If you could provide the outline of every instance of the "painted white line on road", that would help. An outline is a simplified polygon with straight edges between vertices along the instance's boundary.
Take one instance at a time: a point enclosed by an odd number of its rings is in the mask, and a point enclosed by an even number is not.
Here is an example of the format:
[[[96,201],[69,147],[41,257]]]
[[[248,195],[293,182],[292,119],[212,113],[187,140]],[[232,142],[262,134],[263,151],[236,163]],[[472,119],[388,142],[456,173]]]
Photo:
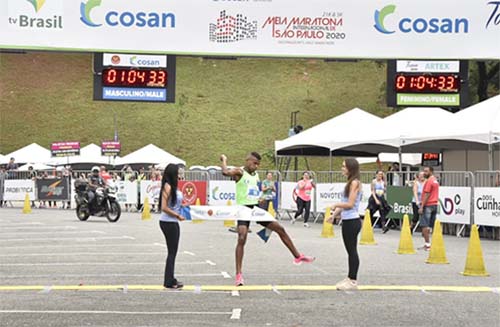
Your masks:
[[[38,222],[25,222],[21,223],[16,223],[0,224],[1,229],[2,228],[4,227],[17,226],[23,226],[30,225],[28,226],[35,225],[45,225],[45,224]]]
[[[241,316],[241,309],[233,309],[233,312],[210,312],[182,311],[174,311],[152,312],[142,312],[138,311],[134,312],[130,311],[105,311],[83,310],[66,310],[68,311],[60,310],[0,310],[0,314],[106,314],[129,315],[231,315],[231,319],[239,319],[240,314]],[[240,310],[239,312],[235,312],[235,310]],[[232,318],[233,316],[238,317],[236,318]]]
[[[235,297],[239,297],[240,295],[239,291],[235,290],[231,291],[231,296]]]
[[[38,253],[4,254],[0,254],[0,257],[40,257],[69,256],[109,256],[132,255],[148,256],[153,255],[165,255],[165,252],[67,252],[65,253]]]
[[[50,278],[54,277],[61,278],[84,278],[93,277],[106,278],[129,277],[160,277],[164,274],[110,274],[102,273],[100,274],[37,274],[28,274],[20,275],[22,274],[10,275],[1,275],[2,279],[15,279],[28,278],[32,279],[43,278]],[[183,277],[220,277],[220,273],[211,273],[177,274],[176,272],[176,276]]]
[[[27,235],[45,235],[50,233],[51,234],[90,234],[106,234],[105,232],[99,231],[66,231],[62,230],[60,231],[54,231],[46,232],[48,231],[42,232],[30,232],[18,231],[6,232],[4,233],[0,232],[0,236],[5,235],[20,235],[18,234]],[[8,240],[10,239],[5,239]]]
[[[189,251],[183,251],[183,253],[188,255],[195,256],[195,254]]]
[[[23,229],[21,230],[32,229],[37,230],[56,229],[69,229],[73,230],[78,228],[71,226],[27,226],[19,226],[17,227],[1,227],[2,230]]]
[[[232,314],[230,318],[230,319],[235,320],[239,320],[241,316],[241,313],[242,309],[238,308],[236,308],[232,310]]]
[[[209,260],[206,260],[205,262],[210,265],[212,266],[216,266],[217,265],[213,262]]]
[[[154,243],[153,245],[162,247],[166,248],[166,245],[161,243]]]
[[[96,265],[94,266],[109,265],[121,265],[119,266],[126,265],[165,265],[164,261],[160,262],[124,262],[85,262],[65,263],[61,262],[47,263],[6,263],[8,264],[1,263],[0,267],[32,266],[89,266]],[[176,262],[176,265],[205,265],[207,262]]]
[[[221,274],[223,277],[223,278],[227,279],[231,278],[231,277],[228,272],[222,271]]]
[[[280,295],[282,294],[277,288],[275,285],[272,285],[272,291],[277,294]]]
[[[81,237],[73,238],[75,237],[59,238],[28,238],[10,239],[6,239],[4,240],[0,239],[0,242],[8,242],[29,241],[66,241],[66,240],[74,242],[78,242],[91,241],[96,242],[97,240],[130,239],[135,239],[135,238],[128,236],[122,236],[118,237]]]
[[[105,248],[117,247],[121,248],[126,247],[152,247],[155,245],[150,243],[142,244],[119,244],[115,243],[109,244],[92,244],[70,245],[27,245],[5,246],[1,246],[0,250],[9,249],[24,249],[57,248],[79,248],[77,249],[91,248],[100,247],[98,248],[107,247]]]

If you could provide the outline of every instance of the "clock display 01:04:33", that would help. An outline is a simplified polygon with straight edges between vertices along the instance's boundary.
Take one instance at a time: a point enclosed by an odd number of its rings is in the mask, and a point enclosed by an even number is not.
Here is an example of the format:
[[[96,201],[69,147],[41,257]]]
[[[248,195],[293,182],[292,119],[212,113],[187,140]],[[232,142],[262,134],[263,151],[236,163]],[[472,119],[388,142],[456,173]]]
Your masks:
[[[111,69],[104,69],[102,73],[102,81],[104,86],[134,87],[165,87],[167,83],[167,71],[160,69],[119,69],[113,68]]]
[[[458,75],[406,75],[400,74],[396,76],[394,85],[397,92],[422,93],[451,93],[458,92],[460,87],[460,79]]]

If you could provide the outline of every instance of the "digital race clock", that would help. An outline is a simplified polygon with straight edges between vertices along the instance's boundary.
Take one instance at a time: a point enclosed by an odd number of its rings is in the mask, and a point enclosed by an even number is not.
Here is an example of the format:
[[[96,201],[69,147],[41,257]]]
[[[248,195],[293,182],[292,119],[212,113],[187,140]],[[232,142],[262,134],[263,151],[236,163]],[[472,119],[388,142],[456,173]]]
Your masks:
[[[153,102],[175,102],[175,77],[176,57],[163,55],[124,54],[96,53],[94,56],[94,100],[132,101]]]
[[[464,107],[468,105],[468,61],[420,60],[389,60],[387,70],[387,102],[388,106],[397,107],[423,106],[427,107],[460,108]]]

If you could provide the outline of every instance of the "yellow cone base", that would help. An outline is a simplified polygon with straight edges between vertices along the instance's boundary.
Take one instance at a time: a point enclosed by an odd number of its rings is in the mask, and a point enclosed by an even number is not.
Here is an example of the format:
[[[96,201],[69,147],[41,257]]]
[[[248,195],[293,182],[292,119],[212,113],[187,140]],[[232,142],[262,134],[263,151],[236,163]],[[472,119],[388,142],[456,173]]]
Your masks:
[[[149,220],[151,219],[151,215],[149,202],[149,198],[147,196],[144,201],[142,214],[141,215],[141,219],[144,220]]]
[[[486,270],[483,258],[482,248],[481,247],[478,229],[477,225],[474,224],[471,229],[470,239],[469,244],[464,272],[461,273],[465,276],[474,276],[483,277],[490,276]]]
[[[397,251],[398,254],[415,254],[416,252],[414,248],[413,241],[410,228],[408,215],[404,215],[403,222],[403,227],[402,225],[400,240],[399,247]]]
[[[25,198],[24,202],[24,206],[22,212],[24,214],[28,214],[32,212],[31,207],[29,195],[27,192]]]
[[[195,219],[193,219],[192,222],[194,224],[199,224],[203,223],[203,220]],[[201,202],[199,198],[197,198],[195,204],[197,206],[201,205]]]
[[[374,239],[373,229],[371,223],[371,219],[369,210],[366,210],[361,232],[361,239],[359,243],[361,245],[375,245],[377,244]]]
[[[429,256],[425,263],[434,264],[447,264],[449,263],[446,257],[445,249],[441,226],[440,221],[436,219],[433,230],[433,233],[431,241],[431,248],[429,252]]]
[[[235,227],[236,225],[234,220],[224,220],[224,227]]]
[[[334,236],[334,231],[333,224],[327,222],[331,217],[331,209],[329,208],[327,208],[324,217],[323,226],[321,234],[322,239],[323,238],[333,238]]]

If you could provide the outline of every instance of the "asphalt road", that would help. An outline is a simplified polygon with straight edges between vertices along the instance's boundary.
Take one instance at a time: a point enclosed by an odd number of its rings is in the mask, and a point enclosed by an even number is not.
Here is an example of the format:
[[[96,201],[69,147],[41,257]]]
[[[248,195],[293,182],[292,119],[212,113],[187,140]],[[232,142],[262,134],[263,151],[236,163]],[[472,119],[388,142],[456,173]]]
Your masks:
[[[340,227],[335,227],[336,236],[332,239],[320,239],[321,225],[317,224],[308,229],[299,224],[283,223],[301,252],[316,256],[315,264],[292,265],[292,257],[275,234],[266,245],[256,236],[259,226],[252,224],[254,232],[249,235],[243,266],[246,283],[250,287],[261,285],[275,285],[267,290],[233,290],[235,234],[227,231],[220,222],[206,222],[202,224],[182,223],[180,251],[177,257],[176,276],[188,286],[184,291],[161,290],[166,255],[163,236],[159,228],[156,214],[151,221],[142,221],[138,213],[125,213],[118,223],[112,224],[101,218],[92,217],[86,222],[78,221],[73,211],[35,209],[32,214],[24,215],[21,210],[2,208],[0,214],[0,326],[316,326],[500,326],[500,241],[482,240],[482,248],[489,277],[466,277],[460,274],[464,267],[469,239],[444,236],[448,265],[425,264],[428,252],[420,251],[413,255],[398,255],[399,232],[391,230],[387,235],[375,230],[376,246],[359,246],[361,261],[359,284],[366,286],[381,285],[383,290],[363,290],[352,292],[343,292],[327,289],[347,275],[347,258],[340,235]],[[412,285],[423,286],[464,286],[471,287],[456,291],[406,290],[389,290],[390,285],[401,288]],[[302,290],[279,290],[283,285],[304,286]],[[414,235],[415,248],[424,243],[419,235]],[[210,285],[219,285],[219,291],[204,290]],[[491,291],[475,292],[479,286],[489,287]],[[314,291],[309,285],[318,285]]]

